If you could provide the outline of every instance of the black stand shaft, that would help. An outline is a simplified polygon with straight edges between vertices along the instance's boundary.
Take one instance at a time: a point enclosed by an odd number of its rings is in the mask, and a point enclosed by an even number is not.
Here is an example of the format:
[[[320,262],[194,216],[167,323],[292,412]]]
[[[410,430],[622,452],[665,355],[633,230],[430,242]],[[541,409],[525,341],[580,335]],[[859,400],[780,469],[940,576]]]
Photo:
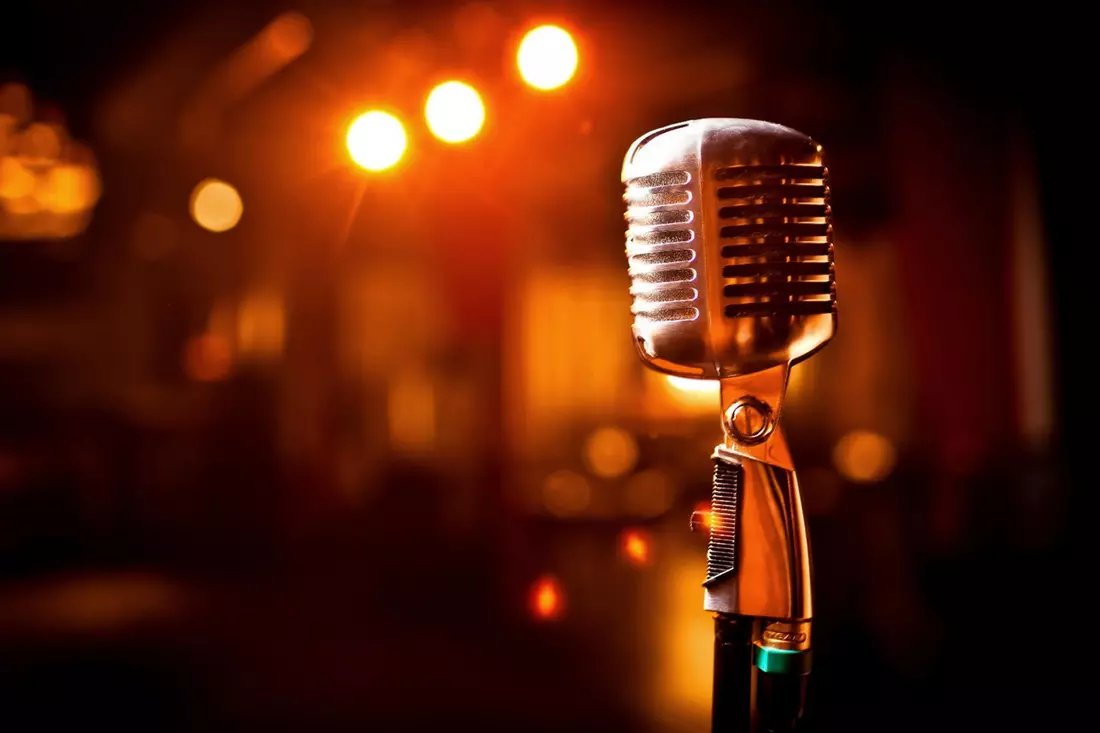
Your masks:
[[[754,724],[752,670],[753,618],[729,616],[719,614],[715,618],[715,647],[713,681],[712,718],[712,733],[752,733]]]

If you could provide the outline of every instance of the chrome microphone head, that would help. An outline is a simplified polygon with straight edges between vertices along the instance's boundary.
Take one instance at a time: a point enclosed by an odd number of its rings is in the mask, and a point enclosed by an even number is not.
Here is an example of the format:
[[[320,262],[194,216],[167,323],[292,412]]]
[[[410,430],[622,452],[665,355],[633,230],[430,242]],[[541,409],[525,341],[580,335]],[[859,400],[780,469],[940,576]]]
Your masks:
[[[628,226],[626,245],[632,285],[635,342],[642,360],[659,371],[685,377],[720,379],[792,364],[812,354],[831,338],[837,326],[829,184],[820,144],[785,126],[753,120],[725,118],[688,121],[649,132],[634,142],[626,155],[622,174]]]

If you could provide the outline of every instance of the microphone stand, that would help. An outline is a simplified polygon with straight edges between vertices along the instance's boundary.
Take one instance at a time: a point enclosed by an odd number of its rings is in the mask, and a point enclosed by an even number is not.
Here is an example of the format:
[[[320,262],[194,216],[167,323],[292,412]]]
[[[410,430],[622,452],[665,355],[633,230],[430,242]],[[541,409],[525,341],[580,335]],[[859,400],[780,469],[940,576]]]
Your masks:
[[[711,733],[792,733],[799,730],[804,711],[809,673],[767,672],[760,669],[754,643],[760,624],[752,617],[716,614]]]
[[[712,713],[712,733],[752,733],[755,728],[756,719],[752,656],[754,623],[751,617],[715,614]]]
[[[718,445],[713,456],[715,467],[711,499],[705,609],[715,612],[715,632],[712,709],[712,733],[790,733],[797,730],[805,708],[806,691],[812,659],[810,644],[811,595],[809,553],[796,478],[780,430],[771,430],[765,441],[746,441],[738,423],[729,419],[727,426],[732,445]],[[692,528],[698,527],[697,518],[693,516]]]

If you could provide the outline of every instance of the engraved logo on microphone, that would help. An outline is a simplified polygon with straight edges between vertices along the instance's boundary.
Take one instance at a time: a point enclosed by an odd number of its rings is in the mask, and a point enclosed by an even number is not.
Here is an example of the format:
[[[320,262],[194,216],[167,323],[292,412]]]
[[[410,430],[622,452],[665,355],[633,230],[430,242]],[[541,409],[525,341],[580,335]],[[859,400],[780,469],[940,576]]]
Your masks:
[[[765,630],[763,635],[766,640],[782,643],[793,643],[798,644],[806,641],[807,637],[806,632],[795,632],[771,630]]]

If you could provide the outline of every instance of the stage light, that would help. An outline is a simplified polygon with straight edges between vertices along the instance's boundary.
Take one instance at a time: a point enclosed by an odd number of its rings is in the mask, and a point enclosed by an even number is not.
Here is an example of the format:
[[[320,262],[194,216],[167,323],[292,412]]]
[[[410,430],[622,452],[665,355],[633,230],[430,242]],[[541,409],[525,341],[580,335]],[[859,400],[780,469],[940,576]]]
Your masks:
[[[578,54],[576,45],[569,33],[557,26],[545,25],[529,31],[521,41],[517,55],[517,65],[524,80],[532,86],[542,90],[550,90],[561,86],[572,78],[576,70],[578,62]]]
[[[346,138],[347,147],[352,160],[364,169],[371,171],[382,171],[395,165],[403,157],[407,144],[407,137],[403,126],[399,120],[391,114],[377,110],[372,110],[358,117],[349,127]]]
[[[201,181],[192,192],[190,203],[191,216],[201,227],[216,233],[231,230],[239,221],[243,212],[242,200],[236,189],[226,182],[211,178]]]
[[[485,109],[480,96],[474,88],[460,81],[448,81],[435,87],[429,95],[425,105],[425,114],[428,127],[437,138],[449,143],[457,143],[472,139],[480,130],[485,120]]]

